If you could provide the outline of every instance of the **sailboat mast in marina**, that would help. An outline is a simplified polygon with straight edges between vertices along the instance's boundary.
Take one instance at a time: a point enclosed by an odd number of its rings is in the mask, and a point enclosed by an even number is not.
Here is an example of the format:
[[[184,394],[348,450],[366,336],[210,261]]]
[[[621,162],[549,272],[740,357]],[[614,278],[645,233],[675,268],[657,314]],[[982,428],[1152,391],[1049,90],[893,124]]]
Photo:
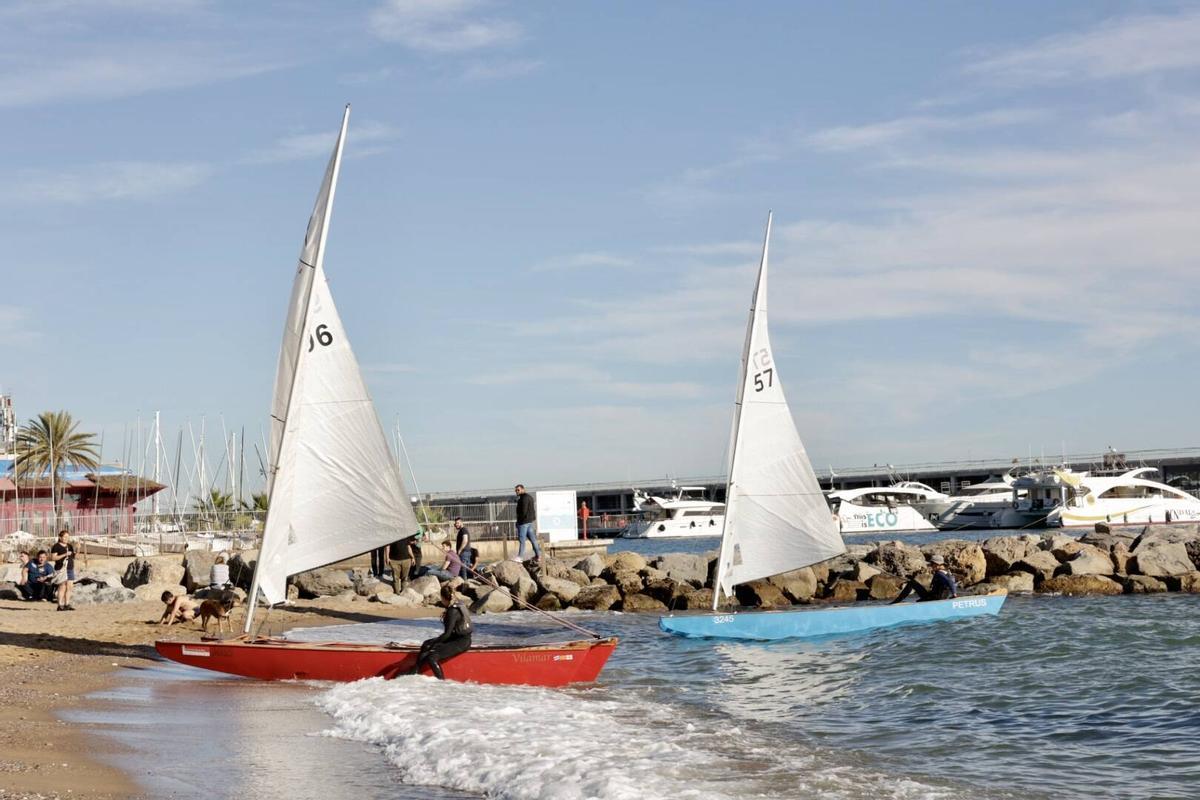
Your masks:
[[[904,605],[765,612],[717,613],[723,597],[732,599],[737,585],[817,564],[845,553],[845,546],[797,430],[783,390],[768,331],[768,262],[772,215],[768,215],[761,260],[750,307],[732,423],[725,513],[713,592],[713,613],[672,615],[660,618],[660,629],[682,636],[763,640],[844,633],[894,625],[998,612],[1005,594]]]
[[[324,270],[325,249],[350,113],[348,105],[310,220],[294,278],[278,361],[272,405],[267,483],[268,509],[247,612],[246,632],[250,631],[259,592],[270,606],[285,601],[287,576],[356,556],[419,530],[402,480],[328,286]]]

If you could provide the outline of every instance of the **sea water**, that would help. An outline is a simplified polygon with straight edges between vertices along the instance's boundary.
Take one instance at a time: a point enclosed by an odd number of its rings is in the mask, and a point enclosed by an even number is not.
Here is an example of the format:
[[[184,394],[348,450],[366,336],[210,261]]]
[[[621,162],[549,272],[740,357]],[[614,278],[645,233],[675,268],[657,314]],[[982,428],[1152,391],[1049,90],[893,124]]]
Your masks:
[[[1011,597],[999,616],[878,631],[865,636],[758,644],[682,639],[660,633],[655,614],[572,613],[569,620],[622,640],[597,685],[557,690],[444,683],[422,676],[339,685],[271,684],[216,678],[180,665],[162,665],[128,677],[124,691],[151,695],[121,712],[143,722],[109,726],[114,735],[152,740],[167,734],[189,780],[174,785],[176,797],[242,797],[233,782],[218,781],[190,795],[201,754],[239,780],[282,760],[290,797],[421,798],[885,798],[1200,798],[1200,672],[1200,595],[1158,595],[1105,598]],[[540,641],[571,636],[530,611],[477,617],[480,641]],[[434,622],[396,621],[294,632],[294,637],[414,641],[429,635]]]

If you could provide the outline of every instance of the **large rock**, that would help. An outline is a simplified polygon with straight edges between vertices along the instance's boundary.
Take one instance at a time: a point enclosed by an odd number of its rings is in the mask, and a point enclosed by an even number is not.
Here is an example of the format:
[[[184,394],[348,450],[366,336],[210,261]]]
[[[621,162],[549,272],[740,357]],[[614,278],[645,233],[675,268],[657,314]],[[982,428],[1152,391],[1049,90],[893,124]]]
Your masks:
[[[422,596],[424,603],[430,603],[438,601],[440,597],[441,583],[439,579],[433,575],[424,575],[411,581],[406,588],[411,589]]]
[[[406,587],[402,592],[389,594],[381,593],[377,595],[378,602],[399,607],[417,607],[424,604],[424,597],[410,587]]]
[[[161,602],[161,598],[164,591],[170,591],[172,595],[179,596],[187,594],[186,588],[179,584],[157,583],[151,583],[147,584],[141,584],[132,590],[137,600],[142,601],[148,601]]]
[[[490,573],[500,585],[511,589],[515,588],[522,578],[528,579],[530,575],[521,563],[510,560],[502,560],[490,566]]]
[[[1064,563],[1065,574],[1078,575],[1112,575],[1115,571],[1113,560],[1108,553],[1092,545],[1076,543],[1078,548],[1074,555]],[[1058,552],[1054,551],[1054,555],[1058,556]]]
[[[0,600],[22,600],[23,598],[15,582],[11,581],[0,582]]]
[[[120,585],[97,587],[86,593],[82,593],[77,590],[73,589],[72,594],[72,604],[79,603],[122,603],[134,601],[138,599],[133,590],[128,589]]]
[[[891,600],[897,597],[907,582],[907,579],[885,573],[881,573],[872,577],[868,583],[868,598],[872,600]]]
[[[585,610],[606,611],[621,600],[620,591],[614,586],[606,584],[601,586],[593,586],[582,588],[571,603],[574,607]]]
[[[1056,550],[1060,550],[1077,541],[1074,537],[1068,536],[1064,534],[1056,533],[1051,534],[1049,533],[1043,535],[1040,545],[1040,549],[1053,553]]]
[[[652,566],[666,573],[667,577],[678,582],[686,582],[696,587],[702,587],[706,582],[708,571],[708,558],[703,555],[679,554],[668,554],[660,557],[651,562]]]
[[[844,578],[836,578],[826,589],[826,599],[832,602],[852,602],[857,600],[861,597],[866,597],[869,593],[868,587],[860,582]]]
[[[126,588],[133,589],[146,584],[160,584],[183,585],[185,568],[173,559],[169,561],[162,557],[152,558],[153,559],[135,558],[129,563],[122,577],[122,584]],[[203,584],[207,585],[207,575]]]
[[[589,578],[586,573],[578,569],[569,569],[563,578],[574,582],[581,587],[591,585],[593,581],[599,578]]]
[[[531,603],[538,593],[538,585],[529,575],[519,579],[516,586],[510,591],[514,596],[525,603]]]
[[[1037,591],[1044,593],[1057,593],[1070,596],[1081,595],[1114,595],[1123,593],[1124,589],[1121,584],[1107,577],[1092,575],[1062,575],[1042,581],[1037,587]],[[1048,551],[1045,555],[1052,555]]]
[[[906,578],[926,568],[926,559],[920,548],[896,541],[882,543],[873,551],[867,554],[864,559],[886,573]]]
[[[625,596],[621,604],[622,610],[626,612],[666,612],[667,606],[663,603],[647,595],[638,593],[634,593]]]
[[[1111,530],[1103,531],[1098,530],[1086,533],[1078,540],[1084,544],[1089,544],[1104,550],[1111,550],[1117,544],[1131,545],[1136,538],[1135,534],[1119,528],[1115,531]]]
[[[872,578],[883,573],[881,570],[863,561],[859,561],[850,572],[849,578],[856,581],[866,584]]]
[[[790,606],[790,601],[778,587],[765,580],[757,580],[747,583],[738,585],[735,589],[735,594],[739,604],[745,606],[765,608]]]
[[[202,550],[189,550],[184,553],[183,564],[184,572],[182,584],[187,587],[189,592],[193,592],[197,589],[208,585],[212,566],[218,553]]]
[[[1035,579],[1035,583],[1052,577],[1059,567],[1059,561],[1050,552],[1043,550],[1036,550],[1020,560],[1013,565],[1013,570],[1031,573]]]
[[[982,581],[987,574],[987,563],[983,550],[977,542],[961,540],[944,540],[928,544],[922,549],[927,556],[942,555],[947,569],[955,575],[962,586],[969,586]]]
[[[1132,559],[1132,553],[1127,543],[1123,541],[1119,541],[1110,546],[1110,553],[1114,566],[1116,574],[1127,574],[1129,571],[1129,563]]]
[[[546,611],[558,611],[563,608],[563,604],[557,596],[551,593],[547,593],[537,600],[535,605],[537,608]]]
[[[1011,593],[1030,593],[1034,591],[1034,575],[1028,572],[1017,571],[1004,575],[1000,575],[993,577],[988,581],[996,587],[1006,589]]]
[[[1177,576],[1180,584],[1178,591],[1189,593],[1200,593],[1200,571],[1196,571]]]
[[[1197,570],[1189,557],[1185,543],[1178,542],[1172,543],[1156,541],[1140,543],[1133,551],[1133,558],[1129,565],[1129,572],[1158,577],[1184,574]]]
[[[1128,575],[1123,582],[1125,593],[1136,594],[1160,593],[1167,591],[1167,585],[1163,581],[1151,576],[1145,575]]]
[[[1070,539],[1065,542],[1060,542],[1051,548],[1050,552],[1061,562],[1064,563],[1073,559],[1087,548],[1094,546],[1083,543],[1076,539]]]
[[[602,571],[607,565],[603,557],[596,553],[592,553],[575,564],[575,568],[583,572],[589,578],[599,577]]]
[[[632,594],[640,593],[644,587],[643,579],[637,572],[621,571],[611,576],[610,581],[620,592],[624,596]]]
[[[681,610],[711,610],[713,598],[713,590],[709,588],[702,588],[688,592],[680,598],[675,608]]]
[[[647,580],[645,584],[644,593],[664,604],[667,608],[672,609],[678,607],[683,596],[694,590],[690,583],[680,583],[668,578],[657,580]]]
[[[539,576],[539,584],[544,593],[556,596],[561,605],[570,604],[581,590],[580,586],[573,581],[561,578],[556,578],[548,576]]]
[[[229,560],[230,581],[236,586],[248,592],[251,588],[258,555],[258,550],[248,550],[235,553]]]
[[[335,596],[347,591],[353,591],[354,586],[346,569],[331,567],[326,567],[298,574],[294,578],[294,584],[298,589],[300,597],[308,599],[325,596]],[[195,591],[190,586],[188,591]]]
[[[640,554],[628,551],[622,551],[609,555],[606,559],[606,567],[614,572],[627,571],[637,572],[644,568],[648,565],[646,559]]]
[[[648,566],[637,573],[643,578],[644,583],[668,579],[667,573],[652,566]]]
[[[991,576],[1002,575],[1010,572],[1015,564],[1037,548],[1035,544],[1026,539],[1019,536],[1001,536],[987,539],[982,543],[981,548],[985,558],[987,575]]]
[[[510,610],[513,604],[511,595],[506,587],[502,587],[493,589],[480,597],[471,607],[471,611],[475,613],[498,613]]]
[[[1135,552],[1144,544],[1157,543],[1171,543],[1184,544],[1191,555],[1195,558],[1195,553],[1200,552],[1200,526],[1195,523],[1177,523],[1147,526],[1143,531],[1130,545],[1131,549]]]
[[[767,580],[780,589],[789,600],[794,604],[811,602],[817,592],[817,581],[814,571],[808,567],[769,577]]]

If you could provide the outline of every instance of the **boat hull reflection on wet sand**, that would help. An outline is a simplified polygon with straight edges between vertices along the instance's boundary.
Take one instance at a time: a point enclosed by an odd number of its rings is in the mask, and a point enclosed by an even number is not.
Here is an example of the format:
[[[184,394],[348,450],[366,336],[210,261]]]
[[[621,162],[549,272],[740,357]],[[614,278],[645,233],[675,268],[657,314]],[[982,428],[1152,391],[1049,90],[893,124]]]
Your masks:
[[[389,646],[334,642],[302,642],[276,638],[246,638],[229,640],[173,641],[155,641],[155,649],[165,658],[187,665],[260,680],[315,680],[345,682],[374,677],[393,678],[408,674],[416,663],[419,645],[408,644]],[[522,646],[478,646],[441,663],[446,679],[479,683],[554,687],[595,681],[617,644],[617,638],[607,638],[553,644]],[[432,674],[425,667],[421,674]]]
[[[997,615],[1007,596],[1007,590],[999,590],[990,594],[960,597],[946,600],[882,605],[878,604],[862,604],[831,609],[805,610],[758,611],[742,613],[709,613],[690,615],[676,615],[660,618],[660,627],[664,632],[687,637],[765,641],[794,638],[811,638],[858,633],[881,628],[917,624],[985,615]]]

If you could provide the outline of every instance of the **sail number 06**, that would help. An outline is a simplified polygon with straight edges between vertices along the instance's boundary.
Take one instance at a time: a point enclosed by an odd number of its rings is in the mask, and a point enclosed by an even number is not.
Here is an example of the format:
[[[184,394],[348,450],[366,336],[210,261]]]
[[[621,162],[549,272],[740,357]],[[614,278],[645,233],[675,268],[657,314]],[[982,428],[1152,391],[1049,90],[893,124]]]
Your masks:
[[[309,344],[308,353],[314,349],[315,343],[319,343],[323,347],[329,346],[334,340],[333,334],[329,331],[327,324],[319,324],[315,330],[315,342],[314,335],[310,333],[309,340]]]

